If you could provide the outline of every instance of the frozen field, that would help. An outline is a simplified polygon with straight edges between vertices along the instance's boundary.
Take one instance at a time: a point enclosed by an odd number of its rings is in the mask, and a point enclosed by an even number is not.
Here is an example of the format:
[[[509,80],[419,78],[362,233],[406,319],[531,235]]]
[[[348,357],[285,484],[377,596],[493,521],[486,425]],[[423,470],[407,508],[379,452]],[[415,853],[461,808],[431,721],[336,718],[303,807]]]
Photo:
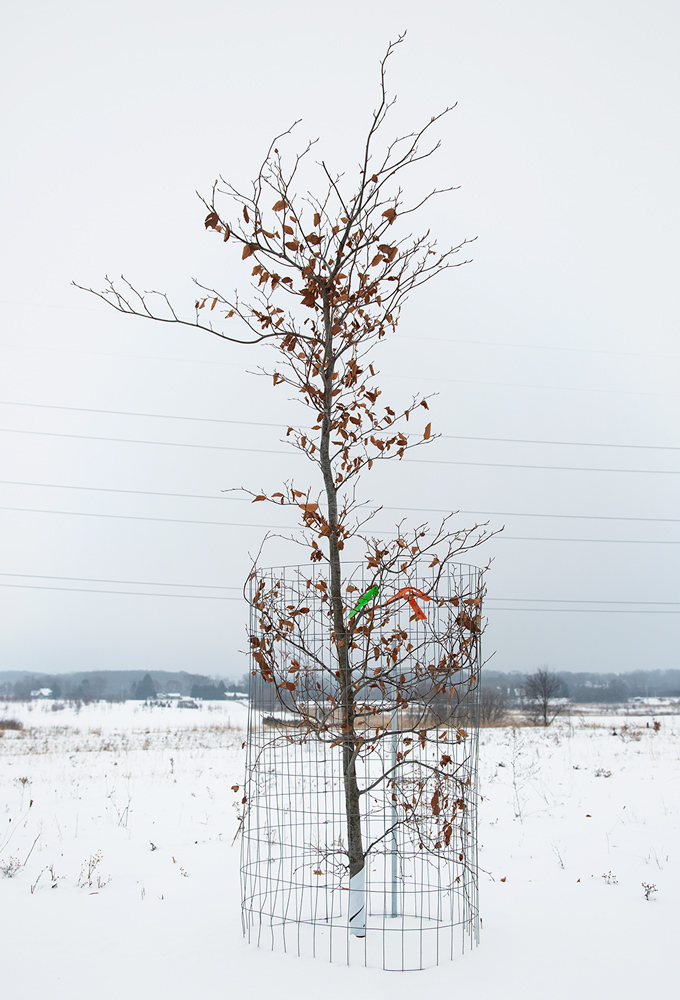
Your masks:
[[[165,1000],[320,996],[333,1000],[358,992],[398,1000],[420,993],[480,998],[636,998],[642,995],[677,995],[677,943],[680,930],[680,716],[572,716],[547,729],[486,729],[481,732],[480,895],[483,927],[480,948],[452,963],[424,972],[400,974],[333,966],[257,949],[241,941],[236,801],[231,785],[242,784],[246,707],[235,703],[204,703],[199,710],[149,708],[139,703],[95,704],[53,712],[50,703],[0,704],[0,719],[19,719],[24,730],[6,730],[0,741],[0,947],[3,995],[12,998]]]

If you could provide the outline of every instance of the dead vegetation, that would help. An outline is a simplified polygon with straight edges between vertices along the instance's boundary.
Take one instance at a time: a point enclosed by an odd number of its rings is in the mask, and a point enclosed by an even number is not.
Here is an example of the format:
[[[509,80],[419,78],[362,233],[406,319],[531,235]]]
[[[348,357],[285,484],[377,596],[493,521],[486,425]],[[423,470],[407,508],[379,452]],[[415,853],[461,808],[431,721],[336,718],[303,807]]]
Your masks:
[[[23,724],[19,720],[10,718],[11,719],[0,719],[0,733],[8,730],[15,731],[20,731],[24,729]]]

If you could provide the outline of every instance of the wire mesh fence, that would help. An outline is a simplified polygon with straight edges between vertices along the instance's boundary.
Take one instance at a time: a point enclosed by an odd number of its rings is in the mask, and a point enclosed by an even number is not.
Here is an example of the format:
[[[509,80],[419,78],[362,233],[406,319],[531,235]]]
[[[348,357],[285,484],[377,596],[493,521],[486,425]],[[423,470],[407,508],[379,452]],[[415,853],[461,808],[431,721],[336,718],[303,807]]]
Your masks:
[[[344,698],[326,568],[319,565],[258,570],[250,582],[252,659],[241,867],[243,928],[247,938],[256,944],[329,960],[403,971],[431,967],[478,943],[477,810],[478,705],[483,571],[470,565],[417,566],[407,580],[370,571],[360,564],[344,568],[348,615],[360,594],[359,608],[349,615],[352,698]],[[352,875],[352,836],[362,844],[358,871],[355,850]],[[351,787],[355,787],[357,807],[351,806]]]

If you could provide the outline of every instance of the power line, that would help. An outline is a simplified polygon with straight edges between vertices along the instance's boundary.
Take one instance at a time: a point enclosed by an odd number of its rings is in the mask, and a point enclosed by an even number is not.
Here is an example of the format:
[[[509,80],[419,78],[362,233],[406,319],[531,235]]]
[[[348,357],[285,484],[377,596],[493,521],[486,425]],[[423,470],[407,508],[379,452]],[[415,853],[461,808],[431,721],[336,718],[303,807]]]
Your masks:
[[[381,509],[387,511],[403,511],[421,513],[432,513],[473,515],[507,517],[527,517],[561,519],[624,521],[651,523],[680,523],[680,518],[652,518],[599,515],[560,514],[531,512],[507,512],[472,510],[459,510],[452,512],[443,508],[407,507],[380,505]],[[192,494],[172,492],[110,488],[63,484],[40,483],[25,481],[0,480],[0,485],[14,485],[31,487],[133,495],[158,496],[174,498],[203,499],[244,503],[253,502],[240,497],[230,497],[208,494]]]
[[[107,590],[88,588],[69,588],[45,585],[35,585],[0,583],[0,587],[22,589],[36,589],[66,592],[91,593],[116,594],[129,596],[160,597],[206,600],[236,601],[243,598],[214,595],[175,594],[134,591]]]
[[[431,337],[418,335],[398,334],[393,334],[394,339],[402,339],[456,344],[477,345],[530,350],[549,350],[562,352],[611,355],[615,356],[656,358],[680,360],[680,356],[665,354],[654,354],[646,352],[636,352],[616,351],[605,349],[569,347],[564,346],[529,344],[523,344],[442,337]],[[36,308],[52,308],[103,313],[101,309],[58,304],[30,302],[2,299],[2,303]],[[30,346],[26,345],[0,345],[23,349],[65,351],[66,349]],[[159,359],[166,360],[190,361],[193,359]],[[123,357],[137,357],[134,355],[115,355]],[[83,353],[105,353],[103,352],[79,352]]]
[[[162,518],[146,516],[64,511],[5,506],[0,506],[0,510],[51,514],[86,517],[97,517],[109,519],[119,519],[176,523],[195,524],[211,526],[224,526],[244,528],[258,528],[284,530],[301,530],[298,526],[287,528],[277,525],[215,521],[210,521],[199,519]]]
[[[649,611],[638,611],[634,609],[628,612],[625,608],[494,608],[494,615],[496,611],[529,611],[533,614],[539,614],[556,615],[560,614],[573,615],[679,615],[680,611],[654,611],[650,609]]]
[[[282,423],[274,423],[218,418],[212,418],[196,416],[185,416],[134,411],[128,411],[94,408],[32,403],[0,400],[0,405],[16,406],[64,411],[128,416],[215,423],[282,428]]]
[[[109,514],[94,512],[78,512],[8,506],[0,506],[0,510],[19,512],[41,513],[57,515],[147,521],[166,523],[176,523],[197,524],[209,526],[224,526],[246,528],[270,529],[284,532],[304,530],[298,525],[288,527],[280,525],[199,520],[195,519],[164,518],[134,515]],[[498,533],[495,538],[510,541],[531,541],[577,543],[631,544],[668,545],[680,544],[680,540],[615,539],[546,537],[540,536],[511,536]],[[382,534],[397,534],[393,529],[382,531]]]
[[[508,541],[531,541],[554,542],[581,543],[595,543],[636,544],[669,545],[680,544],[680,540],[652,540],[630,539],[599,539],[577,538],[542,537],[534,536],[509,536],[502,534],[494,536],[499,539],[504,539]]]
[[[180,415],[69,406],[0,400],[0,405],[47,409],[62,411],[129,416],[146,418],[178,420],[246,426],[256,426],[280,429],[284,426],[280,423]],[[543,439],[525,439],[482,436],[441,434],[441,439],[543,445],[648,450],[680,451],[680,446],[671,446],[571,441],[550,441]]]
[[[238,367],[243,371],[247,370],[245,364],[238,362],[168,357],[164,357],[156,355],[142,355],[114,352],[95,351],[91,350],[58,348],[42,346],[0,343],[0,348],[20,350],[26,350],[43,351],[59,353],[75,353],[87,355],[127,359],[176,362],[184,364],[200,364],[214,366]]]
[[[205,450],[215,450],[287,455],[289,458],[289,453],[281,450],[260,449],[231,446],[173,442],[155,441],[140,439],[127,439],[115,437],[26,430],[21,430],[9,428],[0,428],[1,432],[39,436],[44,436],[84,440],[93,440],[120,443],[130,443],[171,447],[194,448]]]
[[[107,590],[102,589],[63,587],[44,585],[33,585],[0,583],[0,587],[16,589],[37,589],[70,593],[85,593],[143,597],[160,597],[182,599],[212,600],[225,601],[242,601],[244,598],[214,595],[172,594],[135,591]],[[680,614],[680,609],[674,610],[652,609],[648,610],[626,609],[589,609],[567,608],[511,608],[499,607],[492,611],[514,611],[540,613],[600,614]]]
[[[577,392],[596,393],[673,398],[678,398],[679,393],[664,393],[649,391],[581,387],[538,384],[513,383],[485,380],[469,380],[457,379],[440,376],[426,376],[415,373],[408,375],[399,375],[383,373],[383,378],[390,379],[444,382],[462,385],[479,385],[506,388],[514,388],[547,390],[553,392]]]
[[[487,386],[555,391],[599,393],[675,398],[680,394],[651,391],[612,389],[536,384],[512,383],[483,380],[454,379],[441,376],[429,376],[416,374],[404,375],[382,373],[382,377],[388,379],[402,379],[445,382],[461,385],[483,385]],[[206,361],[197,359],[161,357],[66,349],[27,347],[23,345],[1,345],[0,346],[11,347],[18,349],[50,350],[61,351],[65,353],[78,353],[114,357],[159,361],[176,361],[182,363],[193,363],[234,367],[247,371],[246,365],[238,362]]]
[[[423,340],[442,343],[463,344],[475,346],[479,345],[505,348],[539,350],[577,353],[596,354],[631,357],[641,357],[665,359],[680,360],[680,355],[656,354],[644,352],[630,352],[614,351],[605,349],[581,348],[550,345],[524,344],[463,339],[413,336],[398,334],[393,334],[392,338],[398,339]]]
[[[514,601],[524,603],[577,604],[614,604],[619,605],[623,604],[646,605],[656,606],[661,605],[680,605],[680,601],[670,601],[606,600],[578,599],[548,599],[508,597],[487,597],[484,598],[484,603],[499,601]]]
[[[539,445],[605,448],[624,449],[649,450],[680,451],[680,446],[643,445],[635,444],[605,443],[565,441],[550,441],[543,439],[524,439],[478,436],[441,434],[441,439],[450,439],[476,441],[506,443],[532,444]]]
[[[215,450],[245,452],[256,454],[273,454],[290,456],[291,452],[279,450],[217,445],[156,441],[141,439],[127,439],[114,437],[28,430],[8,428],[0,428],[0,432],[37,436],[44,436],[83,440],[93,440],[120,443],[130,443],[170,447],[193,448],[204,450]],[[633,474],[680,475],[680,470],[661,470],[590,467],[574,467],[512,463],[478,462],[455,460],[441,460],[405,458],[406,463],[449,465],[475,467],[514,468],[519,469],[557,471],[568,471]],[[301,457],[299,450],[296,456]]]
[[[609,473],[650,474],[680,474],[680,470],[656,470],[589,467],[574,467],[510,463],[476,462],[453,460],[443,460],[407,458],[403,461],[410,463],[484,467],[507,468],[554,471],[569,471]]]
[[[145,586],[158,586],[178,588],[212,589],[221,590],[242,590],[242,587],[181,583],[169,583],[162,581],[142,581],[93,578],[23,573],[15,573],[1,572],[0,576],[5,577],[34,579],[55,580],[77,582],[91,582],[126,585]]]
[[[680,518],[646,518],[603,515],[590,515],[514,512],[460,510],[455,513],[470,515],[509,517],[529,517],[559,519],[595,520],[644,522],[651,523],[680,523]],[[383,510],[447,514],[452,512],[445,509],[400,507],[383,506]]]
[[[72,576],[1,572],[0,576],[25,579],[55,580],[70,582],[92,582],[125,585],[144,586],[157,586],[177,588],[231,590],[243,591],[241,586],[227,585],[209,585],[193,583],[182,583],[158,581],[123,580],[104,578],[87,578]],[[512,601],[521,603],[550,604],[602,604],[611,605],[680,606],[680,601],[668,601],[664,600],[652,601],[629,600],[557,599],[524,598],[514,597],[487,597],[483,598],[485,604],[498,601]]]

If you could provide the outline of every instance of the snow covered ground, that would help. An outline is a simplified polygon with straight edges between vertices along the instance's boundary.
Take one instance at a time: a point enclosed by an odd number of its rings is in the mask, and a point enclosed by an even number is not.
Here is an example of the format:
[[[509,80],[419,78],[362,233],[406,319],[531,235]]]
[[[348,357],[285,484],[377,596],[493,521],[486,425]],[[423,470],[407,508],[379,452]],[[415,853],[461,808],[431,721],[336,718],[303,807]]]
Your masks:
[[[485,998],[631,998],[646,994],[677,995],[677,942],[680,929],[680,715],[647,716],[571,716],[546,729],[483,729],[480,749],[481,947],[452,963],[419,973],[388,973],[361,967],[344,968],[257,949],[242,942],[240,925],[236,801],[230,786],[242,783],[246,706],[232,703],[203,703],[199,710],[101,703],[55,711],[49,702],[0,705],[0,719],[17,718],[26,728],[6,731],[0,741],[0,951],[2,995],[14,998],[146,998],[296,998],[319,995],[334,1000],[355,991],[396,1000],[418,993]]]

